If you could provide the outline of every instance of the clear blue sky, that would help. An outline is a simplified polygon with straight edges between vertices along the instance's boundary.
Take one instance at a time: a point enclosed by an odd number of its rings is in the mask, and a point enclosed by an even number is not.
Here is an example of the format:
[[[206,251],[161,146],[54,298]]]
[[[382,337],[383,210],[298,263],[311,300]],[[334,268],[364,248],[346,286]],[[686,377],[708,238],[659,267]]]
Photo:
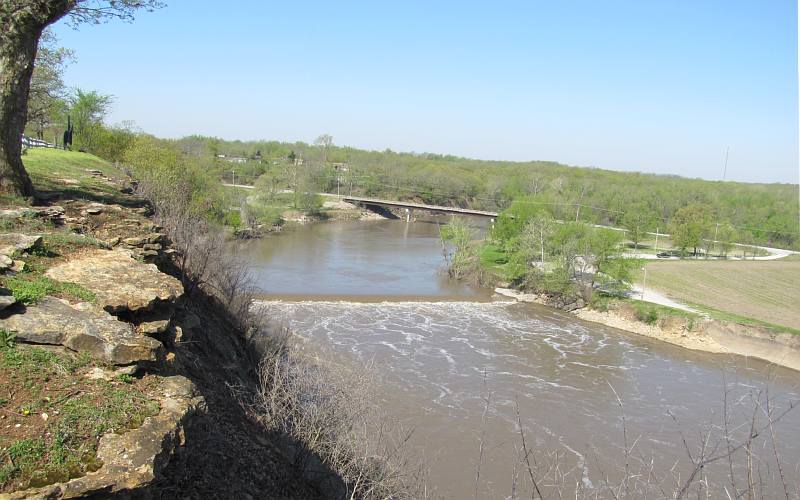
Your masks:
[[[61,22],[55,28],[62,45],[75,49],[78,60],[67,72],[67,84],[117,96],[109,122],[132,120],[146,131],[166,138],[198,133],[232,139],[312,140],[322,133],[330,133],[337,144],[371,149],[447,153],[483,159],[552,160],[570,164],[721,179],[726,147],[730,146],[728,180],[798,182],[797,4],[793,0],[648,1],[392,2],[348,2],[167,0],[168,7],[154,13],[141,13],[133,24],[114,22],[73,31]]]

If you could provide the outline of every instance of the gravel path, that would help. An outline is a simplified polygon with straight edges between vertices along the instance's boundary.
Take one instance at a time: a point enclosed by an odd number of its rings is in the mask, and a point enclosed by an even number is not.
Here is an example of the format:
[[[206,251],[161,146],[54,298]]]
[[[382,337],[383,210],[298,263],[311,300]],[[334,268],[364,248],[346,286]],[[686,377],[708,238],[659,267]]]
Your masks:
[[[690,307],[675,301],[664,295],[652,289],[647,288],[642,295],[642,289],[640,284],[633,284],[630,298],[636,299],[661,305],[689,312],[701,314],[700,312]]]

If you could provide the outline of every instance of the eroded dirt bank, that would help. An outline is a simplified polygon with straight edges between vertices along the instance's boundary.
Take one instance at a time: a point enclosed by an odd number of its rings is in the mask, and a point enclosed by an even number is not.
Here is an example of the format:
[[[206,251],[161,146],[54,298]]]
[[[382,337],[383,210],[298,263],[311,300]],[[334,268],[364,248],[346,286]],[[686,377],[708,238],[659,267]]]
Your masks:
[[[732,354],[758,358],[785,367],[800,371],[800,337],[787,333],[778,333],[765,328],[706,318],[694,321],[685,318],[675,317],[664,318],[653,324],[648,324],[638,320],[632,308],[624,307],[602,312],[583,306],[569,311],[583,320],[602,324],[611,327],[652,338],[690,349],[713,353]],[[550,305],[546,299],[536,294],[528,294],[509,289],[499,288],[494,291],[501,295],[514,298],[519,301]]]

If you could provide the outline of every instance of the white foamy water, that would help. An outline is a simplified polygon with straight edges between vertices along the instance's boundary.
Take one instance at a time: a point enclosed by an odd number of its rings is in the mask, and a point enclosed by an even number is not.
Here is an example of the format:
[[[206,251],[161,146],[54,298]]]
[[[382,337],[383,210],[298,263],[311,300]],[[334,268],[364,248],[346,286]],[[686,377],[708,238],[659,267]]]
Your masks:
[[[618,474],[624,461],[621,411],[613,390],[623,400],[628,439],[638,457],[654,460],[660,470],[667,470],[678,461],[677,471],[685,471],[686,454],[681,441],[682,433],[693,447],[709,422],[719,422],[725,388],[729,390],[729,402],[746,403],[748,391],[768,386],[778,406],[797,396],[797,373],[742,358],[694,352],[578,320],[570,315],[533,305],[509,303],[435,302],[354,303],[350,302],[261,302],[276,325],[282,325],[343,357],[341,362],[364,363],[371,361],[380,373],[384,404],[407,425],[416,428],[413,444],[431,460],[431,481],[439,494],[449,498],[472,496],[481,434],[484,444],[479,493],[484,498],[508,497],[519,445],[515,407],[517,403],[529,446],[534,447],[540,460],[556,452],[571,481],[595,488],[604,477]],[[778,424],[786,470],[796,480],[800,458],[800,412],[795,412]],[[710,481],[725,481],[724,469],[709,468]],[[487,423],[481,422],[487,394],[491,394]],[[525,476],[520,476],[516,492],[525,491]],[[746,415],[737,409],[732,414],[740,423]]]

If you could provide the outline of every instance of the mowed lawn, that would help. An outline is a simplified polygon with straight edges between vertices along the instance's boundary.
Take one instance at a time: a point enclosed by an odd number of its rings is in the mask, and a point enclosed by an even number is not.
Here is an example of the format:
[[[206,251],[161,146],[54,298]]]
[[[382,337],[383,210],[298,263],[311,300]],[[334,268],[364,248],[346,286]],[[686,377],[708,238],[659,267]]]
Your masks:
[[[800,330],[800,261],[792,259],[769,261],[713,261],[697,260],[653,262],[647,264],[647,286],[663,292],[675,300],[706,306],[722,311]]]

